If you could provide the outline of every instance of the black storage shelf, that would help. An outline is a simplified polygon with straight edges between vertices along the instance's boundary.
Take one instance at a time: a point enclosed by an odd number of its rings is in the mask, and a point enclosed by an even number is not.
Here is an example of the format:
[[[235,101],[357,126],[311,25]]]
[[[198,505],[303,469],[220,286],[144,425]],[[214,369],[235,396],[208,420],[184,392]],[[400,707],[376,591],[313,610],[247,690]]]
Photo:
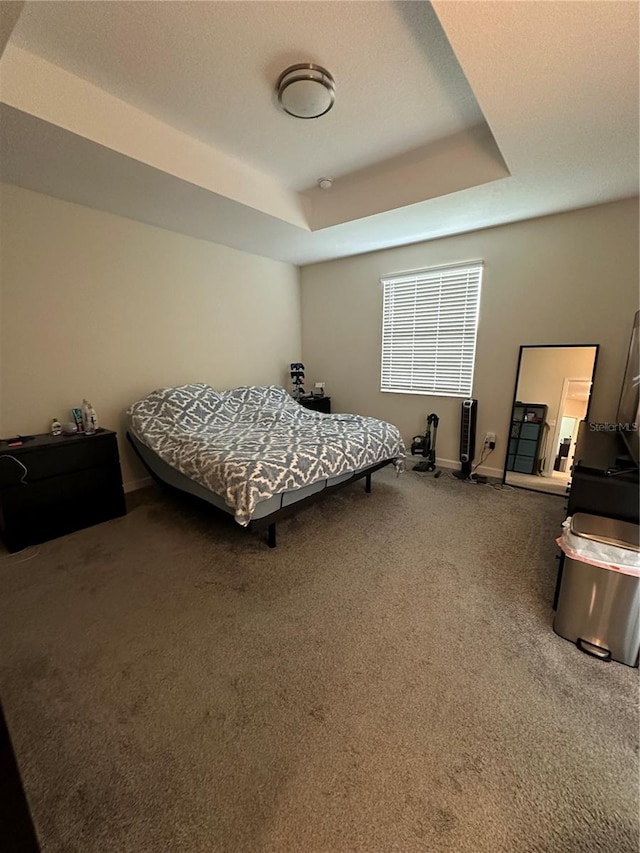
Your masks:
[[[541,451],[548,408],[546,404],[535,404],[516,402],[513,409],[506,470],[528,474],[538,474],[538,465]]]

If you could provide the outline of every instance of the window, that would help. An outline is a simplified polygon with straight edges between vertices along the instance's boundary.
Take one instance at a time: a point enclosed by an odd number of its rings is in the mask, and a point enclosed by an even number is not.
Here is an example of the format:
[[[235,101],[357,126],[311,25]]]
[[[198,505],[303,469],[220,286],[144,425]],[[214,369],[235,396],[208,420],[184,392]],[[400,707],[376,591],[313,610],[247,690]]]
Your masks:
[[[468,397],[472,390],[482,271],[482,261],[467,264],[434,268],[386,277],[381,280],[384,288],[382,346],[381,390],[389,392]]]

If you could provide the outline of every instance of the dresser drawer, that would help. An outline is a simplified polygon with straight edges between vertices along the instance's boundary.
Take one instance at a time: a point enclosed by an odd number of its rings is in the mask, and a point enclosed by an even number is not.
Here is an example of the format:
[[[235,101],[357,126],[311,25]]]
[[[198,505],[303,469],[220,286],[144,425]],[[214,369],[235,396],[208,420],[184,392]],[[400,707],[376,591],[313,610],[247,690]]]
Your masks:
[[[56,442],[46,446],[32,448],[27,444],[18,450],[7,449],[0,452],[0,460],[3,456],[14,457],[0,462],[0,487],[22,481],[30,483],[67,473],[105,465],[119,464],[119,457],[115,434],[97,435],[88,437],[59,437]]]
[[[4,445],[0,451],[0,535],[11,552],[124,514],[126,511],[116,434],[105,429],[94,436],[55,437],[48,435],[35,436],[32,440],[14,448]]]
[[[125,500],[119,470],[112,467],[100,467],[75,472],[23,485],[14,486],[3,490],[0,511],[0,531],[9,550],[18,550],[28,545],[37,544],[106,520],[125,514]]]

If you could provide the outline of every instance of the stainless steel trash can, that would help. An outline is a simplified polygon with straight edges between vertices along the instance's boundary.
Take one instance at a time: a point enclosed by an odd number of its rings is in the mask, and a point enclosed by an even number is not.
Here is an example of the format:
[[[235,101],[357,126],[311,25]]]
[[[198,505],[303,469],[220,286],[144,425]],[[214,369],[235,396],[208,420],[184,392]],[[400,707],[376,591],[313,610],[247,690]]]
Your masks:
[[[638,666],[640,647],[640,574],[639,570],[606,568],[568,556],[566,552],[553,630],[560,636],[575,643],[579,649],[603,660],[614,660],[632,666]],[[623,551],[640,551],[639,538],[640,529],[637,525],[576,512],[571,521],[571,533],[577,537],[610,546],[614,554],[619,548]]]

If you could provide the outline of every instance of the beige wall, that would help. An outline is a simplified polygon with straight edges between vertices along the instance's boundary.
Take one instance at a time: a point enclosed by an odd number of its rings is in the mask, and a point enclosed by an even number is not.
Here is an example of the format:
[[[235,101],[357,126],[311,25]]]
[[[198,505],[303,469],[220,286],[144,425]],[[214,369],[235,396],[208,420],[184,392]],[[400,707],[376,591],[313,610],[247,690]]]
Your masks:
[[[0,234],[1,244],[0,435],[47,431],[52,417],[68,418],[70,408],[87,396],[95,407],[102,426],[121,430],[123,413],[130,403],[158,387],[203,380],[223,389],[243,384],[288,383],[287,363],[301,358],[299,274],[295,267],[58,200],[12,186],[2,186]],[[120,445],[126,483],[146,475],[121,436]]]
[[[288,383],[287,364],[300,356],[300,305],[297,268],[8,186],[2,188],[0,220],[0,434],[45,431],[52,416],[62,417],[86,395],[95,406],[103,426],[119,428],[126,405],[158,386],[203,380],[222,388],[248,383]],[[457,460],[460,399],[380,393],[379,388],[381,316],[381,276],[398,271],[482,258],[485,262],[474,388],[479,404],[479,437],[489,430],[498,434],[498,446],[487,465],[501,470],[520,343],[601,343],[591,415],[594,420],[614,419],[634,312],[638,306],[638,200],[627,201],[307,267],[302,270],[302,327],[307,384],[324,379],[336,411],[356,411],[397,422],[407,441],[424,429],[424,417],[433,410],[441,416],[437,450],[439,459]],[[122,441],[124,480],[132,481],[145,475]]]
[[[379,279],[383,274],[483,258],[485,262],[473,394],[479,401],[479,443],[487,431],[497,432],[498,446],[486,466],[503,469],[506,437],[516,373],[518,349],[521,344],[599,343],[601,347],[593,394],[592,420],[608,420],[615,416],[634,314],[638,307],[638,199],[624,201],[427,242],[309,266],[302,269],[302,313],[303,357],[309,382],[326,380],[326,392],[332,395],[335,410],[349,410],[383,418],[398,424],[406,440],[424,430],[424,419],[432,410],[441,416],[437,450],[440,459],[458,460],[460,399],[383,393],[379,389],[382,290]]]
[[[587,406],[587,401],[582,399],[566,399],[564,408],[562,414],[563,417],[572,418],[577,418],[581,420],[585,417]]]
[[[533,403],[545,403],[548,407],[547,421],[554,427],[562,395],[564,378],[590,381],[592,375],[595,352],[594,348],[545,348],[537,349],[524,349],[519,373],[517,395],[518,401]]]

